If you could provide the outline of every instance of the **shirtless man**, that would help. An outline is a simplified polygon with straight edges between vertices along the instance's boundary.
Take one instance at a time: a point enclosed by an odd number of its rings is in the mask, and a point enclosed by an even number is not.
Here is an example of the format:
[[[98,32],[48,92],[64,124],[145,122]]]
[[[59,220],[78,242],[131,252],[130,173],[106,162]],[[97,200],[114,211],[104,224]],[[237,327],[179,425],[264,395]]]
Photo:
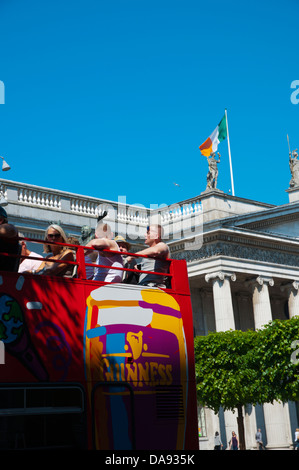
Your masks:
[[[136,253],[143,255],[150,256],[150,258],[139,258],[142,262],[138,261],[141,265],[140,270],[156,272],[167,273],[168,271],[168,264],[165,260],[169,257],[169,249],[167,244],[162,241],[162,227],[158,224],[152,224],[146,228],[147,230],[145,238],[145,243],[149,247]],[[139,279],[139,285],[145,285],[166,288],[167,276],[163,276],[149,273],[141,273]]]

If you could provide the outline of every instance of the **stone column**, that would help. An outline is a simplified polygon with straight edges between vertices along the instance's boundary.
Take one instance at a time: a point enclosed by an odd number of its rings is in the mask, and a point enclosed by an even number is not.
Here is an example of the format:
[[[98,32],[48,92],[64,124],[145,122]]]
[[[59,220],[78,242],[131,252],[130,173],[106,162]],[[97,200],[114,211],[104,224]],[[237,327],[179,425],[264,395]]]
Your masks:
[[[254,406],[250,404],[249,404],[245,406],[244,420],[245,432],[246,448],[247,450],[251,449],[255,449],[256,447],[255,435],[257,430],[256,421],[256,411]]]
[[[210,331],[215,331],[216,327],[215,322],[215,318],[213,302],[213,292],[212,292],[207,289],[201,289],[201,293],[203,312],[204,320],[205,336]]]
[[[267,403],[263,405],[264,417],[266,429],[267,444],[267,448],[272,449],[288,448],[291,446],[292,442],[289,414],[289,407],[287,402],[283,404],[278,402],[274,402],[273,404]]]
[[[248,292],[243,292],[241,291],[236,294],[237,303],[238,307],[239,319],[239,329],[243,331],[247,331],[249,329],[253,329],[254,327],[253,313],[252,306],[252,298]]]
[[[236,278],[235,274],[222,272],[220,270],[219,272],[208,274],[205,277],[206,282],[212,280],[213,286],[213,299],[214,303],[215,317],[216,331],[226,331],[231,329],[235,329],[235,325],[232,301],[231,291],[230,284],[230,279],[235,282]]]
[[[289,420],[286,421],[286,410],[287,404],[282,404],[278,402],[274,402],[274,404],[268,403],[263,405],[265,425],[266,429],[267,448],[284,448],[289,447]],[[250,281],[246,284],[251,284],[253,291],[253,305],[255,329],[260,329],[272,320],[272,315],[268,285],[273,286],[274,282],[272,278],[259,276],[256,280]]]
[[[272,320],[272,316],[270,300],[268,285],[273,286],[274,282],[272,278],[268,278],[260,276],[254,280],[247,282],[246,285],[251,285],[252,289],[253,297],[253,302],[254,322],[256,330],[261,328]]]
[[[294,282],[287,284],[281,286],[281,291],[287,290],[288,294],[288,301],[289,317],[291,318],[294,316],[299,315],[299,290],[298,292],[299,285],[298,281],[294,281]]]

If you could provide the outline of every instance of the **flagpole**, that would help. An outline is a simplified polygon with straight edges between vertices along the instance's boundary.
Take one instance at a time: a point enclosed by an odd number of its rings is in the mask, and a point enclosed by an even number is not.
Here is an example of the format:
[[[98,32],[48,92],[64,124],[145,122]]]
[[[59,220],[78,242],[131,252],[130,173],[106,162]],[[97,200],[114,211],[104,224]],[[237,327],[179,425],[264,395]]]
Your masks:
[[[287,138],[289,150],[289,154],[291,154],[290,144],[289,141],[289,137],[287,133]]]
[[[231,181],[232,189],[232,193],[233,197],[235,195],[234,190],[234,184],[233,177],[232,164],[231,157],[230,144],[229,135],[228,124],[227,113],[227,109],[225,109],[226,122],[227,134],[228,149],[229,157],[230,169]]]

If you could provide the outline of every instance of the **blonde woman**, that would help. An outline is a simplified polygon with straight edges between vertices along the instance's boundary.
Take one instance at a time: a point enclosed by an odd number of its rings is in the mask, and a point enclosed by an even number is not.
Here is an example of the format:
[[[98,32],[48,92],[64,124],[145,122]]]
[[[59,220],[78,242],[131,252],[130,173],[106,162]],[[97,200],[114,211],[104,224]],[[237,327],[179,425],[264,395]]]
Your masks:
[[[70,265],[63,262],[64,261],[74,261],[74,255],[72,250],[67,247],[61,245],[55,244],[55,242],[64,243],[68,243],[67,237],[63,229],[59,225],[53,224],[46,229],[45,236],[44,252],[48,254],[51,253],[53,254],[49,256],[42,263],[37,270],[27,271],[33,274],[57,275],[59,276],[70,275],[73,271],[73,265]],[[51,262],[50,259],[61,260],[61,263]]]

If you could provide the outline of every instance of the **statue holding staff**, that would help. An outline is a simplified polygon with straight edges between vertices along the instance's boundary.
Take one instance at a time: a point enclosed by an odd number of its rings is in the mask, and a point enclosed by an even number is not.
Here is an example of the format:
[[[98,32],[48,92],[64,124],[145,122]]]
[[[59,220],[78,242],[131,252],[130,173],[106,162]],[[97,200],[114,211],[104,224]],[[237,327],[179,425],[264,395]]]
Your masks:
[[[299,186],[299,165],[298,154],[297,149],[291,151],[288,136],[287,136],[289,148],[289,165],[291,173],[290,187],[295,187]]]
[[[206,189],[215,189],[217,185],[218,171],[218,163],[220,163],[220,158],[221,156],[219,152],[217,152],[218,156],[218,160],[216,160],[216,152],[212,152],[207,158],[208,163],[209,167],[209,171],[207,175],[207,185]]]

